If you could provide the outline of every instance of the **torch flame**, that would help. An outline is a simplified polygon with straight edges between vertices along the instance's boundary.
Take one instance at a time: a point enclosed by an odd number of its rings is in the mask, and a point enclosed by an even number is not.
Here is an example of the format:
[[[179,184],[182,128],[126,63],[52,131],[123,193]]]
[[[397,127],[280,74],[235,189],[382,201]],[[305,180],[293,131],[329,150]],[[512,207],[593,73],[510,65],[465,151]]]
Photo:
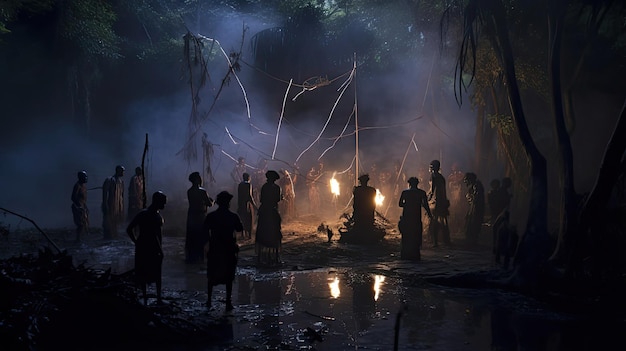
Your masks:
[[[336,196],[339,196],[340,194],[339,182],[334,177],[330,179],[330,181],[331,193]]]
[[[379,206],[383,204],[385,197],[380,191],[379,189],[376,189],[376,195],[375,200],[376,206]]]

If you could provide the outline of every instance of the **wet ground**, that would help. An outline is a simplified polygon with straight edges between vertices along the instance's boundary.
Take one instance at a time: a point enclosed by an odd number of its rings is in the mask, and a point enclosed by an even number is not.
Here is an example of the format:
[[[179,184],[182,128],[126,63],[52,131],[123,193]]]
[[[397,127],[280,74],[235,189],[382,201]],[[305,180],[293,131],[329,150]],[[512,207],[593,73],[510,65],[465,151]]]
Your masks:
[[[625,320],[556,311],[544,304],[519,294],[495,289],[474,289],[434,285],[431,278],[470,272],[496,271],[486,238],[483,246],[470,249],[457,245],[435,248],[426,242],[421,262],[408,262],[398,259],[400,235],[391,227],[382,243],[372,246],[350,245],[337,242],[338,234],[329,243],[326,234],[316,232],[317,224],[296,221],[285,225],[280,265],[258,265],[252,240],[240,240],[240,260],[233,292],[234,311],[224,311],[224,287],[219,285],[214,293],[214,309],[207,311],[205,269],[202,264],[184,264],[184,237],[175,229],[166,230],[164,241],[165,258],[163,272],[164,297],[169,306],[180,310],[180,315],[194,322],[203,321],[210,325],[203,337],[158,345],[162,350],[393,350],[395,346],[399,350],[567,350],[626,349]],[[82,263],[94,269],[111,269],[113,273],[121,274],[133,268],[133,244],[123,235],[113,241],[104,241],[96,231],[79,244],[75,244],[70,230],[47,231],[56,244],[70,253],[76,264]],[[19,252],[34,252],[47,241],[37,231],[14,232],[5,237],[0,253],[2,259]],[[114,349],[133,349],[139,344],[117,344]],[[95,342],[83,349],[99,350],[112,349],[108,346],[99,348]]]

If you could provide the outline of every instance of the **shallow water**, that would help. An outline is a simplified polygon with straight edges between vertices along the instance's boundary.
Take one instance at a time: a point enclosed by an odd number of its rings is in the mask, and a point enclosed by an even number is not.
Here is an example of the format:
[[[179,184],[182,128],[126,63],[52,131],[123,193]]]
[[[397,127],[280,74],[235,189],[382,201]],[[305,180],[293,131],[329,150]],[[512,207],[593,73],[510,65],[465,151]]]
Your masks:
[[[212,327],[207,329],[205,337],[200,340],[172,345],[158,345],[163,350],[393,350],[395,345],[402,350],[626,350],[626,320],[609,320],[602,316],[585,317],[554,312],[540,303],[524,296],[497,290],[460,289],[432,286],[419,277],[438,267],[453,269],[459,264],[448,262],[455,259],[454,254],[441,256],[450,261],[434,257],[433,251],[424,250],[424,261],[416,265],[400,261],[391,254],[383,261],[342,258],[339,265],[301,265],[299,261],[274,267],[256,266],[252,248],[242,252],[233,291],[234,311],[224,312],[225,287],[219,285],[214,292],[214,309],[208,312],[205,306],[206,296],[205,268],[202,264],[190,265],[183,262],[183,239],[179,237],[164,238],[166,254],[163,270],[164,296],[166,300],[177,305],[190,316],[211,320]],[[133,244],[125,238],[112,242],[96,241],[72,248],[75,260],[96,268],[111,268],[114,273],[122,273],[133,268]],[[119,345],[118,349],[136,349],[146,345]],[[98,350],[97,346],[91,345],[88,349]]]
[[[611,345],[612,349],[624,349],[626,342],[624,334],[615,332],[626,330],[624,321],[614,324],[600,319],[584,320],[551,312],[521,296],[499,292],[485,292],[454,289],[429,289],[407,286],[400,280],[377,274],[334,271],[335,269],[299,272],[286,272],[265,276],[240,274],[234,287],[236,308],[232,322],[232,339],[226,343],[236,348],[245,345],[255,348],[261,344],[270,349],[286,349],[351,350],[359,349],[390,350],[394,348],[394,330],[398,327],[398,350],[596,350],[602,345]],[[303,332],[309,327],[320,333],[324,341],[313,341]]]

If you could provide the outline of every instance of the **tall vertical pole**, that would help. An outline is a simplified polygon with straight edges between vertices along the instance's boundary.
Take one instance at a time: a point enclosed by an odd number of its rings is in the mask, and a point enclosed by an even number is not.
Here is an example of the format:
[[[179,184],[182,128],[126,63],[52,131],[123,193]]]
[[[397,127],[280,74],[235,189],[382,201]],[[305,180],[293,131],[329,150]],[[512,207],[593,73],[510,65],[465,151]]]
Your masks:
[[[353,66],[353,80],[352,82],[354,86],[354,102],[355,124],[355,176],[354,185],[356,186],[358,185],[359,169],[359,138],[358,115],[357,93],[356,76],[356,53],[354,53]]]

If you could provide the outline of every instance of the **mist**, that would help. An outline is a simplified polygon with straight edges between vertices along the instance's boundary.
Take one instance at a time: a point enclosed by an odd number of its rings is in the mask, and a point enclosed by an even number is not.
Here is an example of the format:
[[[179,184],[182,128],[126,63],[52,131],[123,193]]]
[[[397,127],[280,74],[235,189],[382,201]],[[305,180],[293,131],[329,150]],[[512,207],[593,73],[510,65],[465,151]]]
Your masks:
[[[74,122],[41,106],[28,116],[18,116],[19,107],[10,108],[9,125],[0,155],[4,170],[0,176],[2,198],[0,206],[29,217],[43,227],[72,227],[70,194],[78,171],[86,170],[88,174],[88,199],[91,227],[100,227],[101,186],[105,178],[113,175],[116,165],[123,165],[126,170],[124,178],[126,187],[136,167],[141,165],[146,136],[149,143],[145,163],[148,202],[153,191],[162,190],[168,197],[168,205],[164,212],[178,215],[186,211],[186,190],[190,184],[187,179],[189,173],[200,170],[210,197],[222,190],[233,190],[229,173],[240,155],[252,169],[262,160],[267,160],[269,169],[292,169],[295,164],[303,174],[319,161],[324,162],[326,171],[344,171],[353,166],[356,147],[355,118],[359,126],[359,174],[366,173],[374,166],[392,171],[394,164],[404,161],[403,169],[407,176],[422,176],[432,159],[441,159],[443,175],[447,175],[454,163],[465,171],[472,165],[475,129],[475,118],[469,104],[459,105],[451,88],[434,83],[433,72],[454,70],[442,64],[453,60],[445,57],[436,44],[431,49],[395,54],[396,61],[386,63],[386,71],[362,76],[358,65],[355,79],[348,83],[348,75],[353,68],[353,62],[319,72],[319,77],[326,77],[333,82],[306,92],[300,87],[304,82],[288,76],[271,78],[246,64],[237,73],[242,89],[233,75],[218,96],[217,92],[228,68],[224,57],[214,57],[210,63],[210,80],[201,93],[200,109],[206,113],[215,99],[215,107],[190,140],[191,96],[185,77],[174,83],[166,95],[142,96],[122,105],[107,100],[119,114],[111,117],[112,122],[98,122],[88,132],[76,127]],[[244,25],[248,27],[248,37],[258,31],[275,25],[232,13],[221,22],[194,23],[198,34],[218,40],[227,53],[240,47]],[[207,179],[207,165],[200,141],[203,133],[214,148],[210,164],[216,182]],[[29,223],[8,216],[0,220],[15,229],[30,227]],[[183,149],[191,139],[197,151],[196,159],[185,159]],[[153,75],[174,76],[181,71],[181,66],[172,66],[170,72],[153,71]],[[243,46],[243,61],[252,62],[249,45]],[[334,52],[319,52],[321,58]],[[419,186],[424,189],[429,184],[423,181]],[[250,117],[247,112],[246,97],[249,103]],[[30,120],[25,123],[18,123],[22,118]],[[295,194],[302,199],[306,194]]]

